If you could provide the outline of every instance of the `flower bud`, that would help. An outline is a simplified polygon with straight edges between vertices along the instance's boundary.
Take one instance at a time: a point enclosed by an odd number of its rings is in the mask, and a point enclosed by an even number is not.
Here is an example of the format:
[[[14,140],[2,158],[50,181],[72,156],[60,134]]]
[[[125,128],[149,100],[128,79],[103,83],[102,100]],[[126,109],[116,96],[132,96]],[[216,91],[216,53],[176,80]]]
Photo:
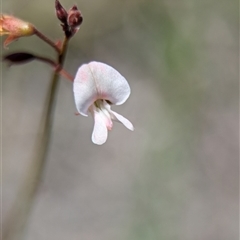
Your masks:
[[[80,26],[83,20],[81,12],[79,11],[76,5],[74,5],[68,12],[68,16],[67,21],[70,28],[72,28],[72,29],[77,27]]]
[[[13,41],[21,37],[26,36],[30,36],[34,34],[35,33],[35,29],[33,25],[20,19],[16,18],[13,16],[5,15],[1,15],[0,18],[0,36],[3,35],[9,35],[9,37],[5,40],[4,45],[5,47]]]
[[[10,66],[14,64],[23,64],[33,60],[36,58],[33,54],[24,52],[17,52],[19,53],[14,53],[7,55],[6,54],[3,58],[3,60],[8,62]]]
[[[62,6],[58,0],[55,1],[55,6],[56,14],[58,18],[62,23],[66,24],[67,22],[68,13],[67,12],[63,6]]]

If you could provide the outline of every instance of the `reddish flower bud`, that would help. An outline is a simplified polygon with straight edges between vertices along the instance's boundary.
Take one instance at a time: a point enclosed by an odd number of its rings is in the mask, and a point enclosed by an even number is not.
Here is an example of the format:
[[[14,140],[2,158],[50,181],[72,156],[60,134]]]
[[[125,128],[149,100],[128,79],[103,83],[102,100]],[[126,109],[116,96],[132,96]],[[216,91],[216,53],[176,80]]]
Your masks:
[[[75,5],[68,11],[68,15],[67,22],[70,28],[75,28],[81,25],[81,24],[83,20],[81,12],[79,11],[76,5]]]
[[[58,0],[55,1],[55,6],[56,14],[58,18],[62,23],[66,24],[67,22],[68,13],[67,12],[63,6],[62,6]]]

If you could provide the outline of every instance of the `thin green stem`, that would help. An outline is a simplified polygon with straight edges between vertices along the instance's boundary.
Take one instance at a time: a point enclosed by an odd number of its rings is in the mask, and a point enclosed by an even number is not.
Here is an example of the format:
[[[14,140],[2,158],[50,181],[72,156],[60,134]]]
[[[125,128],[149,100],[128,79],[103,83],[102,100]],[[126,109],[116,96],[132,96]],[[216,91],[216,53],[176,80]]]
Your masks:
[[[15,207],[11,213],[6,226],[5,231],[3,235],[3,240],[17,240],[24,239],[24,230],[28,221],[29,215],[36,196],[37,191],[41,183],[44,171],[46,164],[48,154],[51,141],[51,131],[53,123],[54,117],[54,112],[56,101],[58,87],[59,81],[59,73],[62,69],[66,53],[67,52],[68,40],[69,39],[65,38],[60,52],[58,55],[58,67],[53,74],[45,104],[46,107],[44,111],[42,120],[41,122],[40,137],[37,143],[36,155],[33,160],[32,164],[27,172],[27,177],[24,183],[17,200]]]

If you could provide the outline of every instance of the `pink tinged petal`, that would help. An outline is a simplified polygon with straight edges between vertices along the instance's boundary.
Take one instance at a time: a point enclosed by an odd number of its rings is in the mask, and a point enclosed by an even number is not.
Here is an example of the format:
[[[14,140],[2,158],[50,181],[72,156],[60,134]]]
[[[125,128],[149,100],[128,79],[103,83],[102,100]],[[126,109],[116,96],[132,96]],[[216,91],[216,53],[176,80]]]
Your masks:
[[[73,86],[74,96],[76,107],[80,114],[84,116],[88,116],[87,112],[88,112],[89,107],[93,104],[96,99],[97,101],[97,91],[95,82],[92,75],[91,69],[90,69],[88,64],[83,64],[78,70],[74,80]]]
[[[113,126],[112,119],[111,121],[111,116],[108,110],[104,108],[100,108],[102,109],[98,111],[101,111],[102,116],[105,120],[105,123],[108,130],[111,130]]]
[[[108,134],[108,130],[106,124],[106,118],[104,117],[102,112],[100,111],[93,110],[94,122],[94,127],[92,135],[92,142],[98,145],[101,145],[106,142]]]
[[[125,102],[129,96],[131,91],[128,83],[126,79],[117,71],[113,68],[104,63],[96,62],[90,62],[89,64],[85,64],[80,67],[78,71],[74,80],[73,88],[76,107],[81,115],[87,116],[87,112],[89,107],[98,99],[105,99],[109,101],[114,104],[119,105]]]
[[[109,100],[112,104],[119,105],[123,104],[128,98],[131,92],[130,87],[126,79],[116,70],[112,67],[106,64],[99,62],[91,62],[90,61],[89,66],[91,69],[92,75],[96,84],[96,86],[98,94],[98,98],[101,99]]]

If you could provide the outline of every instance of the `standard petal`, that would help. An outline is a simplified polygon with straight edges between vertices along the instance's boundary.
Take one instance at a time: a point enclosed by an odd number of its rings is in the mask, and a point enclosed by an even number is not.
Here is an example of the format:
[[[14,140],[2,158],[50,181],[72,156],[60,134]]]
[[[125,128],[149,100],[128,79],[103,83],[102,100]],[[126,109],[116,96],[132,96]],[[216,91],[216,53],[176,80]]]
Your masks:
[[[127,128],[132,131],[134,130],[134,128],[131,122],[127,119],[121,115],[111,110],[110,109],[110,113],[112,117],[112,119],[117,121],[121,123]]]
[[[89,65],[90,68],[95,82],[99,100],[100,99],[105,99],[116,105],[119,105],[125,102],[128,98],[131,92],[130,87],[126,79],[116,70],[110,66],[106,64],[99,62],[90,62]]]
[[[96,99],[97,101],[97,91],[93,76],[90,68],[88,64],[83,64],[78,70],[74,80],[73,87],[74,96],[76,107],[80,114],[84,115],[82,116],[86,116],[89,114],[87,114],[89,107],[93,104]]]
[[[93,112],[94,122],[94,127],[92,135],[92,142],[98,145],[101,145],[106,142],[108,134],[107,126],[106,125],[104,116],[101,115],[104,113],[97,111],[94,110]]]

